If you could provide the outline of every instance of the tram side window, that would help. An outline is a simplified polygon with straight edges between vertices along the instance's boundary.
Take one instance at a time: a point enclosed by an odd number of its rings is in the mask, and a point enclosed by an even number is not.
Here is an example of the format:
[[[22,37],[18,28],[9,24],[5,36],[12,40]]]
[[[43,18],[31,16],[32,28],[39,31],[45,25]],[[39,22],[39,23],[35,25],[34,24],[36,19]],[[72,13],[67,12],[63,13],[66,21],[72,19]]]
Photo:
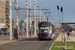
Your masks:
[[[52,34],[52,26],[50,26],[50,30],[49,33]]]

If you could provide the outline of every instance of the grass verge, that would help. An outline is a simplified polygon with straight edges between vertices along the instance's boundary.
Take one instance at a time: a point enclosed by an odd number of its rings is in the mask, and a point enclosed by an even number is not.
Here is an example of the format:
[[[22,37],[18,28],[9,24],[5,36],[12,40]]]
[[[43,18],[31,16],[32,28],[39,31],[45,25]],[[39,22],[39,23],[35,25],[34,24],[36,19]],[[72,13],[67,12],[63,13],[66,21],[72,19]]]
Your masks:
[[[55,42],[51,49],[52,50],[62,50],[63,43],[61,42]],[[67,50],[75,50],[75,42],[67,42]]]

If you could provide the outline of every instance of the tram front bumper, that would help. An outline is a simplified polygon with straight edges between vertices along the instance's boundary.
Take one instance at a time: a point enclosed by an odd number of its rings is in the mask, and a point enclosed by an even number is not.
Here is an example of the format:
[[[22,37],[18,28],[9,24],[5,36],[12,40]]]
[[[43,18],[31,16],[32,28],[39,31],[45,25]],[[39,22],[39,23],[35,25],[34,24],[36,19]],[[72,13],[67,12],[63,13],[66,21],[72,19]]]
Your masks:
[[[38,36],[39,39],[51,39],[52,37],[52,35],[48,36],[50,35],[46,36]]]

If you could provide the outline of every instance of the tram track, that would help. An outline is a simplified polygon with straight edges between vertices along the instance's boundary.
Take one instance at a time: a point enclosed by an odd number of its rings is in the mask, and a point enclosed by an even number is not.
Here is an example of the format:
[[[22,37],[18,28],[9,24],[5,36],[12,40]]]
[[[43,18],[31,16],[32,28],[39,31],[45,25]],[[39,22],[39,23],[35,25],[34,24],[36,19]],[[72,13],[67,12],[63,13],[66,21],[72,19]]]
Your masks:
[[[41,42],[39,41],[34,43],[33,43],[29,45],[22,49],[23,50],[31,46],[36,45],[34,44]]]
[[[16,46],[21,45],[25,43],[29,42],[31,41],[27,41],[25,42],[19,43],[16,45],[15,46],[16,43],[13,45],[3,48],[1,49],[3,50],[7,50],[5,49],[11,48]]]
[[[48,42],[49,41],[40,41],[31,45],[26,48],[20,49],[21,50],[38,50]]]
[[[44,46],[45,44],[49,42],[50,41],[45,42],[44,44],[37,48],[37,50],[38,50]]]

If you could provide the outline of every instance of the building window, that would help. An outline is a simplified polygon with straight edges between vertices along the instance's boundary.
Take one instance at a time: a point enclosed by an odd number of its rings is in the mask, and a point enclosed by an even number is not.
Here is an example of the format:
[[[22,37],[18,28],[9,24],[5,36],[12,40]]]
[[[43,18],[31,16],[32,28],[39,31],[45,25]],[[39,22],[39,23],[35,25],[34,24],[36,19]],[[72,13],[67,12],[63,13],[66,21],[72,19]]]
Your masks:
[[[65,28],[65,32],[69,31],[69,27],[67,25]]]

